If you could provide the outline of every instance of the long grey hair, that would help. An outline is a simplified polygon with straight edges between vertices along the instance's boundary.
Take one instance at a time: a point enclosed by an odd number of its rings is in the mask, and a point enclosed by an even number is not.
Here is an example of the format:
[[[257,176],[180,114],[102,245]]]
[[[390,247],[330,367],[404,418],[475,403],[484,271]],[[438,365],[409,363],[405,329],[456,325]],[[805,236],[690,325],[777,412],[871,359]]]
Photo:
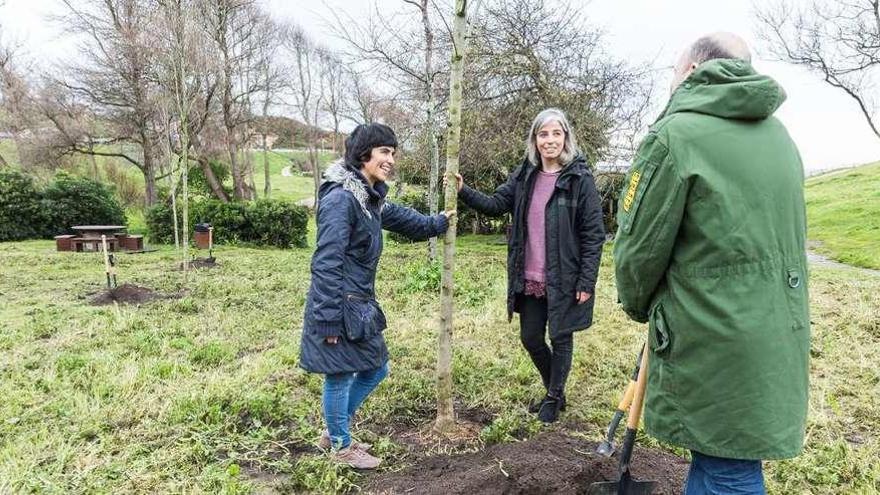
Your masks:
[[[565,134],[563,148],[559,158],[561,165],[565,166],[572,161],[579,152],[574,133],[568,120],[563,111],[556,108],[547,108],[539,113],[535,118],[529,131],[526,141],[526,156],[530,163],[535,166],[541,166],[542,164],[540,153],[537,148],[536,139],[537,132],[545,125],[549,122],[554,121],[558,122],[562,128]]]

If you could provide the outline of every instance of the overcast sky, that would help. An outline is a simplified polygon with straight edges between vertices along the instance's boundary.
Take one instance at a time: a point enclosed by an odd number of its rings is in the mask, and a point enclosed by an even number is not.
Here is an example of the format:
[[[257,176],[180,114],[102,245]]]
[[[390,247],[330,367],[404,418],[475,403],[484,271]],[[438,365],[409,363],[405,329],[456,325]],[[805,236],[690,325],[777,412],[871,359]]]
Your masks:
[[[655,61],[657,66],[671,66],[681,51],[692,41],[709,31],[726,30],[740,34],[755,47],[754,25],[751,0],[710,1],[706,0],[599,0],[585,1],[571,0],[572,5],[581,5],[589,21],[606,29],[606,48],[614,55],[636,62]],[[786,125],[799,147],[808,172],[880,160],[880,140],[872,134],[853,99],[823,83],[818,76],[790,65],[762,60],[758,55],[753,63],[758,70],[775,78],[786,90],[788,99],[776,114]],[[75,51],[59,32],[59,28],[45,18],[47,14],[64,12],[59,0],[7,0],[0,10],[0,22],[7,34],[24,43],[29,53],[49,60],[75,56]],[[260,0],[276,16],[297,20],[316,40],[330,46],[340,45],[327,35],[323,20],[329,18],[327,8],[350,14],[354,19],[366,14],[374,0]],[[656,107],[660,109],[667,95],[669,71],[657,72],[659,88]],[[375,0],[381,10],[389,12],[403,8],[403,0]]]

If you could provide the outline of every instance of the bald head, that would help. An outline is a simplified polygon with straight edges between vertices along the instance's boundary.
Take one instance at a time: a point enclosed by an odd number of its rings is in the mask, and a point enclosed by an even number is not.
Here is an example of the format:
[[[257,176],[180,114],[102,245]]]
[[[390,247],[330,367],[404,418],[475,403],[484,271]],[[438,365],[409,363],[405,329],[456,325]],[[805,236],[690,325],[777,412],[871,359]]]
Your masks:
[[[705,62],[716,59],[739,59],[751,62],[751,55],[748,45],[740,36],[727,32],[717,32],[702,37],[693,43],[682,55],[676,65],[672,88],[673,92],[696,67]]]
[[[751,61],[751,54],[747,44],[740,36],[727,32],[717,32],[706,36],[702,37],[692,44],[690,48],[686,51],[684,56],[688,58],[687,62],[699,64],[710,60],[727,58]]]

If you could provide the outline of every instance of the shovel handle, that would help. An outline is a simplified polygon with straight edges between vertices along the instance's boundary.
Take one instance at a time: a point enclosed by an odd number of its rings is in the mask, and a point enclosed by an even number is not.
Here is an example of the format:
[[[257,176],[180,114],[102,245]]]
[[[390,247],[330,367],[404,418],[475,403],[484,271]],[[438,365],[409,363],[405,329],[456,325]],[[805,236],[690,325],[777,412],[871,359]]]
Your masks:
[[[628,383],[624,393],[617,407],[617,411],[626,412],[630,405],[633,398],[636,385],[636,381],[632,380],[628,382]]]
[[[631,378],[619,403],[617,409],[619,411],[626,412],[629,408],[634,395],[636,384],[641,367],[641,363],[645,348],[643,346],[637,358],[635,367],[631,376]]]
[[[648,353],[642,351],[640,367],[632,401],[630,405],[627,421],[627,429],[636,430],[639,424],[645,393],[647,381],[648,363]]]

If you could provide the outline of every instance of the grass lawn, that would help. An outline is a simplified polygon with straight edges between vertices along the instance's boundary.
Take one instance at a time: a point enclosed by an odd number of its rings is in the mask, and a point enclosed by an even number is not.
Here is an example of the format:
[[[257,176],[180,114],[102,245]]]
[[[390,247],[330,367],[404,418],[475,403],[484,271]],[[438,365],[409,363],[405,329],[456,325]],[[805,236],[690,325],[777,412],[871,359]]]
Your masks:
[[[830,173],[807,180],[806,191],[808,214],[808,236],[810,240],[819,242],[813,247],[816,251],[844,263],[862,267],[880,269],[880,162],[844,171]]]
[[[270,172],[270,183],[272,187],[271,198],[276,199],[283,199],[293,201],[297,201],[314,196],[314,179],[310,176],[304,176],[294,172],[293,176],[283,176],[281,171],[295,160],[303,163],[306,159],[306,152],[298,151],[283,152],[271,151],[267,155]],[[254,167],[254,183],[257,191],[258,197],[262,198],[265,184],[263,155],[262,151],[252,151],[252,160]],[[328,152],[320,154],[319,158],[321,162],[322,170],[325,165],[333,161],[334,155]]]
[[[298,337],[308,282],[309,249],[287,251],[225,246],[217,248],[219,268],[194,272],[184,290],[172,249],[138,255],[119,254],[119,279],[178,296],[139,306],[89,306],[90,294],[103,290],[102,260],[98,254],[56,253],[50,240],[0,244],[0,421],[0,493],[330,493],[355,487],[364,481],[361,474],[334,466],[308,447],[321,431],[320,393],[322,378],[297,369]],[[806,452],[796,460],[766,464],[770,493],[878,493],[880,476],[880,277],[817,267],[812,276],[812,388]],[[492,418],[480,434],[482,445],[528,438],[544,428],[525,412],[526,402],[541,395],[539,380],[519,342],[517,321],[508,324],[505,312],[505,247],[488,237],[465,237],[460,241],[455,346],[455,393],[460,406],[488,411]],[[386,334],[391,354],[391,374],[364,406],[355,430],[393,470],[408,461],[403,446],[381,433],[379,425],[428,423],[433,415],[435,336],[440,268],[424,263],[425,245],[387,245],[376,284],[390,323]],[[606,253],[597,294],[596,323],[590,331],[577,334],[564,426],[550,427],[598,440],[616,403],[645,330],[628,320],[616,306],[612,266]],[[652,439],[641,437],[641,444],[658,447]]]

